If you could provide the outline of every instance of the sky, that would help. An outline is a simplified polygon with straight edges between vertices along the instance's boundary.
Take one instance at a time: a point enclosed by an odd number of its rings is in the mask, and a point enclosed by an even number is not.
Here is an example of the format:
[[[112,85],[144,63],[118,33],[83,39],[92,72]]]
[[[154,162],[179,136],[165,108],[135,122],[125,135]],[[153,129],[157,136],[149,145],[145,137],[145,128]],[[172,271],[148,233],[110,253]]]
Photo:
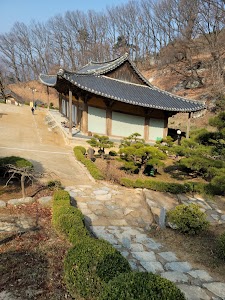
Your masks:
[[[0,0],[0,9],[1,13],[0,22],[0,34],[8,33],[12,28],[15,22],[22,22],[29,25],[32,20],[39,22],[44,22],[54,16],[59,14],[63,14],[67,11],[79,10],[85,12],[89,10],[93,10],[97,12],[105,11],[106,7],[110,7],[122,4],[126,4],[130,0]]]

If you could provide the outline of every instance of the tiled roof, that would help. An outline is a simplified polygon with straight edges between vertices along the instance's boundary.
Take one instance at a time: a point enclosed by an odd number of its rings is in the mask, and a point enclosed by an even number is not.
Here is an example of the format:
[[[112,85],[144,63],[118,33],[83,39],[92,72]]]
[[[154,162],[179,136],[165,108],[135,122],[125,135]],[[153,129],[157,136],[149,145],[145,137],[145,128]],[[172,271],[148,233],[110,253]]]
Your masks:
[[[80,74],[84,74],[88,75],[93,74],[98,75],[102,75],[109,72],[113,70],[123,63],[124,61],[129,60],[129,58],[128,53],[125,53],[124,55],[117,58],[113,60],[104,62],[94,62],[92,61],[80,69],[75,73]]]
[[[95,62],[91,62],[76,72],[70,72],[63,69],[60,69],[57,75],[40,75],[40,81],[49,86],[57,88],[57,83],[60,78],[63,78],[71,83],[75,86],[90,93],[118,101],[134,105],[168,111],[181,112],[192,112],[205,109],[204,103],[197,101],[189,100],[172,94],[159,89],[151,85],[147,79],[141,74],[129,58],[127,53],[124,55],[111,61],[101,63]],[[146,85],[135,84],[108,77],[106,74],[114,70],[126,61],[128,61],[133,70],[146,84]]]

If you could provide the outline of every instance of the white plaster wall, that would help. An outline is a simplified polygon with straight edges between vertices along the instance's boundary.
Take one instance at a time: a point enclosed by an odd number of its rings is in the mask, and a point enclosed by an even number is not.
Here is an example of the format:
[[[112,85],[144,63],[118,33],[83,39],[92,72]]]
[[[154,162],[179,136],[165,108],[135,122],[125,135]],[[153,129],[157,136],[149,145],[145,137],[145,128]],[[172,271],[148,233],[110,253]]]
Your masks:
[[[106,111],[103,109],[96,108],[88,106],[88,131],[101,134],[106,134]]]
[[[120,113],[116,112],[112,112],[112,135],[126,137],[136,132],[140,134],[143,139],[144,136],[144,117],[137,116]]]

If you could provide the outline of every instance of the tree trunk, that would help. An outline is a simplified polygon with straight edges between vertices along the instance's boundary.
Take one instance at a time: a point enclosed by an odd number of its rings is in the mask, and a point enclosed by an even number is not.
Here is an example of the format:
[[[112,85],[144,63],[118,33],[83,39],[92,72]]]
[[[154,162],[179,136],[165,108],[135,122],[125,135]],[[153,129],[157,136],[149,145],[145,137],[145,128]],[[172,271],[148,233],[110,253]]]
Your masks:
[[[22,193],[22,197],[25,198],[25,176],[26,175],[22,174],[21,179],[21,185]]]

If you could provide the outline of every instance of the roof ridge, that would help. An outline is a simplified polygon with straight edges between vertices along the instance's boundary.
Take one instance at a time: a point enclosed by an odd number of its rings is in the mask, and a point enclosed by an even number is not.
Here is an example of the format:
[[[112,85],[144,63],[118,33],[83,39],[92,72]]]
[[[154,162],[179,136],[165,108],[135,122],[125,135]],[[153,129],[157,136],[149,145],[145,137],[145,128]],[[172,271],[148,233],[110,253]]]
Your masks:
[[[90,61],[90,63],[95,64],[102,64],[111,63],[113,62],[121,59],[122,60],[128,57],[129,57],[129,53],[127,52],[126,51],[123,55],[111,60],[100,62],[94,61]]]

